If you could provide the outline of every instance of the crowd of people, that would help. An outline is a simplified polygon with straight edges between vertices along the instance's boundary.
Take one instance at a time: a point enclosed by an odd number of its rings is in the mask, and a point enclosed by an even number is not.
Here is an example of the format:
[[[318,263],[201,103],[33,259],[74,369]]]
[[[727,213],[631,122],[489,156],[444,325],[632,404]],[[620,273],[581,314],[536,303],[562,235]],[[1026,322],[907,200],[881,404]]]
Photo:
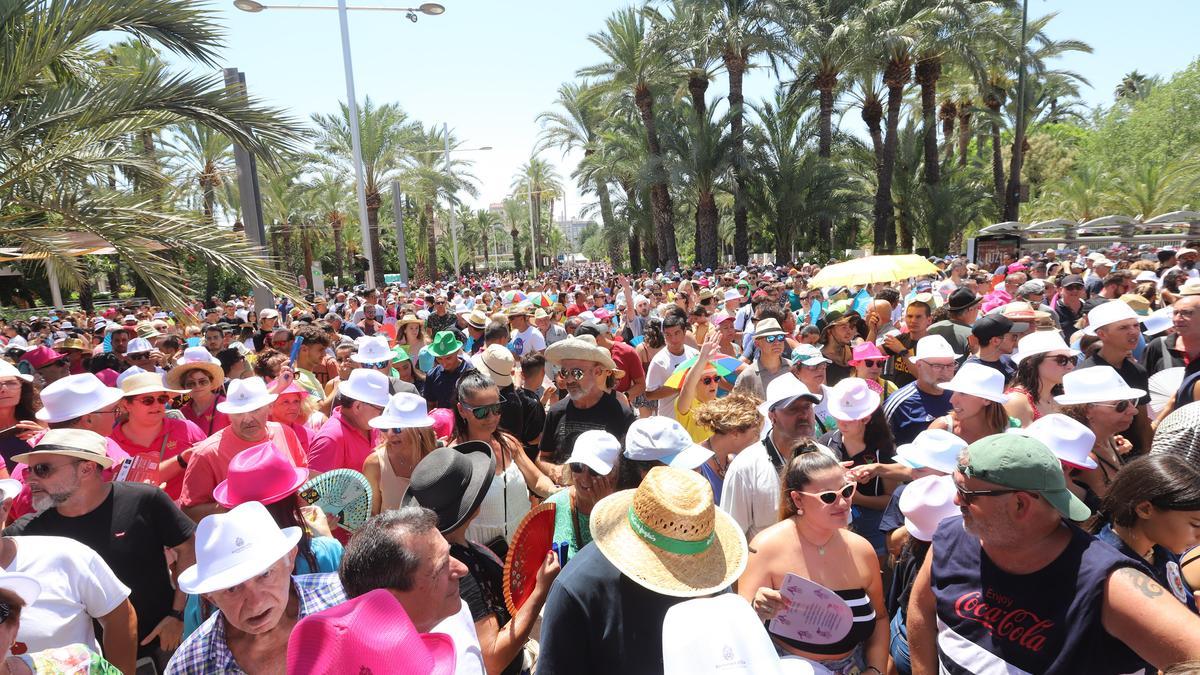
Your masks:
[[[0,325],[0,517],[6,526],[0,539],[0,673],[489,673],[804,673],[850,675],[961,673],[1200,673],[1200,274],[1197,250],[1079,246],[976,264],[961,256],[931,257],[930,273],[889,282],[828,286],[814,264],[616,274],[601,265],[555,268],[535,277],[491,273],[414,286],[363,287],[256,308],[252,296],[199,301],[177,314],[143,302],[92,312],[58,310]],[[553,504],[553,540],[521,603],[508,598],[514,540],[527,514]],[[308,485],[336,472],[361,479],[363,518],[314,506]]]

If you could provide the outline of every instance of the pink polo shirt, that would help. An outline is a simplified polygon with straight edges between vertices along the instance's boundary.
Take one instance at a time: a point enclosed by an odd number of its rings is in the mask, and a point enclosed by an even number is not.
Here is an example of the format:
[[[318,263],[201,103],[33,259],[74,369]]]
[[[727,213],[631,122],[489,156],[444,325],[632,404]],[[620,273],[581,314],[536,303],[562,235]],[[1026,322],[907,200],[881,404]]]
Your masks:
[[[309,467],[319,473],[339,468],[347,468],[361,472],[365,461],[380,441],[380,431],[373,428],[368,436],[350,426],[341,416],[341,406],[335,408],[331,417],[322,426],[312,438],[308,455]]]
[[[228,427],[194,446],[192,458],[182,480],[182,493],[179,499],[179,505],[185,507],[214,502],[213,491],[217,485],[227,478],[229,463],[239,453],[264,441],[249,442],[240,438]],[[268,438],[298,467],[306,467],[307,460],[295,433],[287,427],[276,422],[267,422]]]
[[[197,425],[207,436],[211,436],[217,432],[229,426],[230,422],[228,416],[216,409],[217,404],[226,398],[222,395],[215,397],[208,409],[201,413],[195,413],[192,405],[186,403],[180,407],[180,411],[186,419]]]
[[[163,431],[147,446],[139,446],[127,437],[123,431],[124,425],[119,425],[112,431],[112,438],[131,456],[145,456],[156,463],[178,455],[195,444],[204,440],[207,436],[196,424],[188,420],[169,418],[164,418]],[[183,473],[167,482],[165,492],[174,500],[178,500],[182,491]]]

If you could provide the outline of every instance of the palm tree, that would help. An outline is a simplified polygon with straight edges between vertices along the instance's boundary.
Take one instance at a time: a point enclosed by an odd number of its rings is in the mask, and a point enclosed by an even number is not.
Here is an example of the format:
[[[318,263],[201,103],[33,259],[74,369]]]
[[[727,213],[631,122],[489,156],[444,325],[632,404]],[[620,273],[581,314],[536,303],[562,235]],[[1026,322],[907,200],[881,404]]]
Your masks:
[[[343,263],[347,256],[343,241],[347,216],[355,211],[350,196],[354,192],[342,174],[325,170],[308,183],[308,188],[313,194],[315,207],[321,212],[332,235],[334,249],[333,256],[333,274],[338,283],[342,283],[343,275]]]
[[[549,211],[551,223],[553,219],[553,199],[562,192],[561,180],[552,166],[534,155],[525,165],[521,166],[513,179],[512,187],[515,197],[527,196],[532,206],[532,233],[535,252],[545,254],[548,250],[548,239],[543,232],[542,219],[543,200],[549,199],[551,204]]]
[[[1154,87],[1160,84],[1160,78],[1156,76],[1148,76],[1135,69],[1125,74],[1120,82],[1114,89],[1114,99],[1118,102],[1137,101],[1145,98]]]
[[[669,188],[654,112],[656,90],[663,87],[674,68],[669,50],[664,48],[662,35],[654,33],[644,15],[635,8],[625,8],[606,19],[606,31],[589,35],[589,40],[610,60],[578,71],[579,76],[607,78],[604,86],[631,94],[641,119],[651,163],[649,168],[652,178],[650,190],[654,231],[661,266],[668,267],[679,264],[674,225],[674,208]]]
[[[368,96],[358,108],[358,117],[363,178],[366,201],[370,251],[374,266],[374,284],[380,286],[384,284],[383,256],[380,241],[378,214],[383,202],[382,191],[396,175],[404,148],[413,137],[413,123],[398,104],[392,103],[377,105]],[[330,168],[351,176],[355,175],[354,159],[350,129],[349,107],[344,103],[339,103],[339,112],[335,114],[312,114],[312,120],[316,128],[316,150]]]
[[[487,209],[477,209],[462,221],[467,228],[478,233],[478,237],[483,251],[484,265],[488,270],[492,270],[488,252],[489,240],[493,228],[500,224],[496,214]]]
[[[0,239],[7,245],[45,254],[66,289],[84,285],[87,262],[72,254],[69,234],[82,232],[107,242],[161,303],[182,311],[187,293],[177,260],[193,259],[228,270],[253,283],[263,282],[289,292],[295,287],[258,263],[258,253],[238,234],[217,228],[197,213],[167,210],[161,199],[133,193],[127,185],[162,186],[167,181],[157,160],[131,139],[148,139],[165,126],[195,121],[227,136],[271,164],[278,150],[297,146],[301,130],[283,113],[243,99],[215,76],[174,73],[161,63],[129,64],[106,58],[95,44],[112,30],[122,32],[145,44],[165,48],[193,64],[215,67],[222,34],[208,11],[186,0],[130,0],[117,3],[20,0],[5,4],[0,29],[0,125],[0,203]]]
[[[210,225],[216,227],[215,216],[219,192],[226,186],[235,182],[232,144],[227,136],[194,122],[174,126],[172,137],[164,143],[168,155],[167,162],[170,170],[187,186],[196,188],[200,193],[204,220]],[[205,299],[217,294],[218,267],[208,265],[206,273]]]
[[[669,17],[649,6],[644,10],[656,23],[656,29],[663,31],[665,43],[673,50],[673,61],[677,70],[670,79],[679,83],[679,96],[686,92],[694,109],[703,117],[707,106],[706,91],[722,60],[718,45],[711,28],[713,17],[711,4],[694,2],[690,0],[671,0]]]
[[[1136,216],[1143,220],[1174,210],[1183,208],[1194,199],[1199,182],[1194,170],[1195,156],[1169,162],[1146,160],[1120,167],[1114,178],[1109,200],[1116,211]]]
[[[748,169],[743,157],[745,144],[743,80],[754,59],[765,56],[773,60],[786,52],[788,47],[779,27],[774,21],[768,3],[761,0],[701,0],[712,7],[713,19],[712,33],[721,52],[728,79],[728,103],[733,114],[730,119],[733,144],[735,242],[734,246],[736,263],[745,265],[749,261],[748,208],[743,194],[748,178]]]
[[[521,260],[520,249],[520,227],[527,213],[524,201],[514,197],[506,197],[502,204],[504,218],[510,227],[510,233],[513,243],[513,254],[514,270],[520,270],[524,268]]]
[[[448,167],[443,150],[446,143],[446,129],[438,124],[423,128],[418,125],[409,134],[413,148],[419,148],[405,157],[401,180],[407,194],[414,196],[421,209],[419,219],[420,238],[427,244],[424,264],[431,280],[438,279],[438,255],[435,211],[439,198],[446,196],[450,208],[456,208],[458,202],[454,196],[461,190],[473,196],[477,195],[476,178],[469,170],[472,161],[463,158],[452,151],[462,145],[452,134],[449,139],[450,159]]]
[[[677,159],[672,165],[676,183],[697,195],[696,217],[695,264],[701,268],[715,268],[718,264],[718,226],[719,216],[715,196],[720,181],[732,166],[734,138],[732,133],[724,133],[729,124],[733,110],[716,119],[711,107],[706,107],[703,116],[694,108],[688,108],[683,115],[674,114],[666,134],[667,144],[674,152]]]

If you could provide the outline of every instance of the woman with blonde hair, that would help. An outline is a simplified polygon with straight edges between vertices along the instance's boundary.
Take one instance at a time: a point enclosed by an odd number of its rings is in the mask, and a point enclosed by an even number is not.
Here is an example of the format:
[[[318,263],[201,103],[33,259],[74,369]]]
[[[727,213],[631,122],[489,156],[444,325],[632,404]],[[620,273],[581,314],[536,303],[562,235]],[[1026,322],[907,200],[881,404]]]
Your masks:
[[[699,467],[699,471],[709,482],[713,489],[714,499],[719,503],[722,492],[724,477],[729,465],[737,454],[759,440],[764,418],[757,406],[762,402],[751,396],[738,391],[725,397],[709,401],[699,405],[694,412],[694,420],[712,434],[699,444],[713,452],[713,456]]]
[[[368,422],[370,426],[381,430],[382,443],[368,456],[363,465],[363,472],[372,488],[371,514],[375,515],[385,510],[393,510],[401,507],[401,499],[409,485],[412,472],[419,461],[437,447],[437,438],[433,429],[434,419],[428,415],[426,400],[419,396],[407,393],[399,393],[392,396],[382,414]]]
[[[965,363],[950,381],[940,386],[944,389],[953,392],[950,399],[952,410],[946,415],[934,420],[928,428],[946,430],[964,440],[969,444],[986,436],[1002,433],[1013,424],[1005,407],[1008,397],[1004,392],[1004,376],[997,369],[978,363]]]

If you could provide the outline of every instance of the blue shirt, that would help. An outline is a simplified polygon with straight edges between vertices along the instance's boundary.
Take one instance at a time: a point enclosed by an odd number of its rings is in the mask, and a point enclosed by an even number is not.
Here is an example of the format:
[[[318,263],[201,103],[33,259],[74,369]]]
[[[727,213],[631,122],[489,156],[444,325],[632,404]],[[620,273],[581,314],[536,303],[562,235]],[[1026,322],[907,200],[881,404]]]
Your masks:
[[[424,396],[427,401],[429,409],[440,408],[453,408],[457,400],[456,386],[460,377],[468,371],[474,369],[473,365],[460,354],[460,366],[452,371],[446,371],[440,364],[435,366],[428,372],[425,382]]]
[[[951,408],[950,399],[953,392],[946,390],[940,395],[933,395],[920,390],[915,380],[900,388],[887,399],[884,406],[884,412],[892,430],[896,446],[910,442],[935,419],[950,412]]]
[[[165,671],[166,675],[247,675],[245,671],[237,664],[227,644],[225,634],[225,624],[219,611],[211,616],[190,636],[184,641],[172,657]],[[345,601],[346,597],[337,574],[312,574],[292,577],[293,587],[299,599],[299,617],[316,613]]]

